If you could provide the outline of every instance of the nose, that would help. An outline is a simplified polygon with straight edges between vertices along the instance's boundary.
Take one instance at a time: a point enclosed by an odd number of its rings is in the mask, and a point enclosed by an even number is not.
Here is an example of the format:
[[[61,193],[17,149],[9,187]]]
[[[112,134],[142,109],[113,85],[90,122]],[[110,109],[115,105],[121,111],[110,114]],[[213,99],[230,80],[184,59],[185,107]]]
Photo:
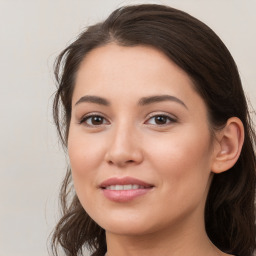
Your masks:
[[[141,143],[138,132],[134,128],[130,127],[125,127],[121,125],[115,129],[111,131],[111,134],[108,141],[109,141],[106,152],[105,156],[105,160],[108,164],[117,166],[118,167],[124,167],[132,165],[136,165],[140,164],[143,160],[143,152]]]

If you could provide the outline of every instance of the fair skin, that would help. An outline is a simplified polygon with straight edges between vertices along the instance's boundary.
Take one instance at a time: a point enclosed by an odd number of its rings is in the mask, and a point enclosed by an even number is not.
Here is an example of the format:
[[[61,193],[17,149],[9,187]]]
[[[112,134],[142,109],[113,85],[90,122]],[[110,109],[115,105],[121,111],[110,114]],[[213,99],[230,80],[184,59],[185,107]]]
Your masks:
[[[144,46],[124,47],[112,43],[93,50],[86,56],[79,69],[72,100],[72,113],[68,141],[68,149],[75,188],[80,201],[85,210],[99,225],[105,229],[109,256],[137,256],[141,255],[158,256],[181,256],[185,255],[204,256],[228,255],[218,250],[209,240],[205,231],[204,220],[204,207],[213,172],[219,173],[227,170],[235,163],[240,153],[243,140],[243,128],[239,119],[231,118],[224,129],[218,132],[213,140],[209,127],[206,105],[193,88],[193,84],[188,75],[167,58],[164,54],[153,48]],[[113,187],[102,186],[103,182],[111,178],[117,179],[135,178],[151,186],[137,188],[132,191],[131,187],[118,191],[113,191]]]

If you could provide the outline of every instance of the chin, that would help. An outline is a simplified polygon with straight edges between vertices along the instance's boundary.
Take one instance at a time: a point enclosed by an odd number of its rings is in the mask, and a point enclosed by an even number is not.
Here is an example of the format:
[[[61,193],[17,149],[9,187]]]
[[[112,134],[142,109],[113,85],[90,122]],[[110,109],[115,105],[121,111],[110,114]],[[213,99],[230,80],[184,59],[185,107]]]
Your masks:
[[[105,214],[104,218],[103,218],[101,213],[101,218],[97,219],[98,218],[94,218],[94,221],[100,226],[108,232],[117,234],[122,235],[141,235],[145,234],[150,233],[152,232],[152,228],[148,217],[144,215],[137,216],[126,214],[123,213],[122,215],[113,213],[111,214]]]
[[[106,225],[106,229],[105,227],[106,232],[111,233],[116,235],[125,236],[140,236],[147,235],[151,233],[153,233],[158,230],[155,230],[151,227],[148,225],[139,225],[136,223],[129,223],[123,224],[125,223],[121,223],[117,224],[110,224]]]

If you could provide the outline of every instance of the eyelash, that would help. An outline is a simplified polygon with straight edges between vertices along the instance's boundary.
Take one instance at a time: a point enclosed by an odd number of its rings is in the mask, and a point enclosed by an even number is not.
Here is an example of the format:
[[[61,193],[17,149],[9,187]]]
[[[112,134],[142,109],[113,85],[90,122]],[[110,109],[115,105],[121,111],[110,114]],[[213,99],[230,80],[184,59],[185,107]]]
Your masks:
[[[147,119],[145,123],[147,124],[151,119],[159,117],[162,118],[164,118],[169,121],[168,122],[164,124],[157,124],[155,121],[155,124],[149,124],[149,125],[161,127],[167,126],[171,124],[172,123],[176,123],[177,121],[177,119],[172,116],[171,116],[167,114],[159,113],[160,114],[153,113],[155,114],[151,114],[148,119]],[[102,114],[96,113],[91,113],[83,117],[82,118],[79,122],[79,124],[83,124],[87,126],[88,127],[94,128],[96,127],[100,127],[103,125],[109,124],[108,120],[106,123],[105,123],[97,125],[89,124],[85,122],[91,119],[97,117],[95,118],[100,118],[104,121],[103,122],[107,120]]]
[[[166,118],[164,119],[168,120],[168,122],[164,124],[150,124],[152,125],[161,126],[161,127],[170,125],[171,124],[178,122],[176,121],[178,120],[174,117],[170,115],[165,113],[163,114],[164,113],[160,113],[158,114],[155,113],[153,114],[147,119],[146,123],[150,120],[154,118],[160,117],[162,118]]]
[[[105,124],[95,125],[91,124],[87,124],[86,121],[88,121],[88,120],[93,118],[94,117],[100,118],[104,120],[108,120],[101,114],[97,113],[91,113],[87,115],[82,117],[82,118],[79,122],[79,124],[83,124],[87,126],[88,127],[92,127],[92,128],[96,127],[100,127],[101,126]]]

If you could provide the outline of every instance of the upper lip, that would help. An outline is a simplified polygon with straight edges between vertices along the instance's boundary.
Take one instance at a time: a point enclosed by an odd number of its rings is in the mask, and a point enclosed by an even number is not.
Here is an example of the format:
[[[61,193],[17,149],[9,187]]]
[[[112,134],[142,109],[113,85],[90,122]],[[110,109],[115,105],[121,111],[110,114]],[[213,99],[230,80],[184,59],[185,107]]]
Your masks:
[[[130,185],[128,184],[139,185],[145,187],[153,187],[153,185],[138,179],[131,177],[112,177],[102,182],[99,187],[101,188],[105,188],[112,185]]]

